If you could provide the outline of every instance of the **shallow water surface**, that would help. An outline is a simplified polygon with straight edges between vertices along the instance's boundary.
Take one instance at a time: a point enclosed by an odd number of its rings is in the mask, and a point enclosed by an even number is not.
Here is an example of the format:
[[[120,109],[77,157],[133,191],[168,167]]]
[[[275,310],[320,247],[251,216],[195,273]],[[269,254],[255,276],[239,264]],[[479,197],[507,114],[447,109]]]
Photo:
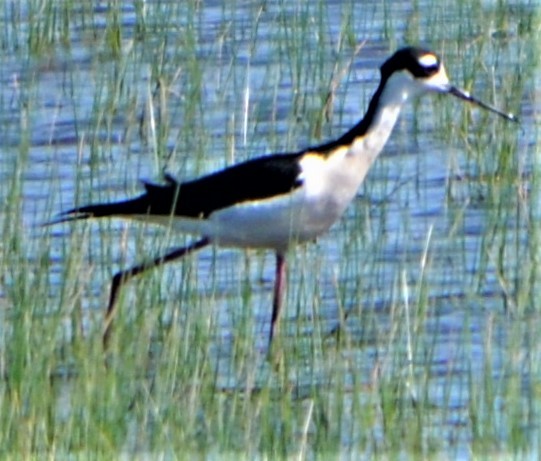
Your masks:
[[[427,97],[405,109],[392,137],[343,220],[317,242],[291,253],[288,297],[280,328],[286,347],[298,345],[301,357],[291,373],[302,401],[303,387],[324,386],[338,369],[345,378],[344,391],[354,402],[360,381],[366,389],[399,375],[412,387],[408,393],[430,406],[435,427],[427,429],[427,439],[442,437],[453,453],[467,458],[475,384],[490,378],[504,387],[508,376],[518,372],[525,400],[539,387],[541,374],[531,361],[540,353],[531,329],[539,322],[535,262],[539,260],[533,228],[539,225],[539,207],[530,207],[530,199],[539,198],[535,188],[536,115],[540,81],[516,82],[514,74],[533,75],[526,61],[533,54],[520,30],[534,6],[509,5],[507,30],[493,23],[484,30],[464,29],[460,9],[426,5],[425,16],[406,2],[393,1],[383,10],[378,2],[351,3],[335,1],[327,3],[238,2],[234,9],[215,1],[191,7],[149,2],[143,15],[131,4],[118,9],[120,42],[117,49],[107,41],[112,15],[108,5],[73,13],[68,47],[59,43],[24,60],[15,53],[2,55],[0,98],[2,106],[0,176],[5,205],[1,224],[13,243],[20,240],[30,268],[48,260],[46,273],[33,268],[30,275],[48,280],[48,309],[54,309],[66,289],[66,276],[78,283],[73,295],[82,308],[84,330],[88,333],[99,323],[112,272],[188,240],[148,226],[130,226],[121,221],[39,227],[59,212],[87,202],[119,199],[141,192],[139,178],[160,182],[163,170],[181,178],[192,178],[237,161],[272,152],[291,151],[338,136],[360,118],[379,80],[377,68],[394,48],[408,41],[426,43],[444,55],[450,76],[486,101],[521,114],[519,129],[452,98]],[[264,361],[274,272],[272,257],[262,252],[210,249],[184,264],[174,264],[160,272],[163,323],[186,322],[191,310],[178,301],[188,290],[208,319],[212,358],[218,370],[216,387],[227,392],[267,384],[270,371]],[[238,371],[235,344],[240,331],[249,332],[262,369]],[[0,286],[1,307],[14,308],[14,276],[5,269]],[[356,447],[358,421],[344,410],[344,423],[349,429],[342,446]],[[32,35],[31,9],[20,8],[21,35]],[[127,290],[125,309],[141,294],[135,279]],[[495,2],[485,2],[486,17],[497,18]],[[315,341],[316,365],[303,368]],[[524,430],[533,434],[539,429],[524,421]],[[436,35],[434,22],[447,26]],[[335,363],[326,349],[338,350]],[[335,334],[341,317],[340,342]],[[475,47],[476,40],[487,41],[484,47]],[[14,51],[13,38],[3,37]],[[511,436],[502,428],[501,438]]]

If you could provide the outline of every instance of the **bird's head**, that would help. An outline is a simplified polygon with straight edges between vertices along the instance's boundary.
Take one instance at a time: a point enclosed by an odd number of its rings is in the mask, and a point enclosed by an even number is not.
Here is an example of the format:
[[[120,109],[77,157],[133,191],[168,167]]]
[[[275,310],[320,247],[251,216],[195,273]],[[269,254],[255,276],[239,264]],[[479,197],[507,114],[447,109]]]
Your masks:
[[[503,112],[473,97],[466,91],[458,88],[451,84],[444,66],[437,54],[426,49],[414,47],[406,47],[395,52],[381,67],[382,84],[388,89],[388,97],[397,97],[404,101],[412,96],[417,96],[429,92],[433,92],[449,94],[497,114],[511,121],[518,121],[517,117],[512,114]]]

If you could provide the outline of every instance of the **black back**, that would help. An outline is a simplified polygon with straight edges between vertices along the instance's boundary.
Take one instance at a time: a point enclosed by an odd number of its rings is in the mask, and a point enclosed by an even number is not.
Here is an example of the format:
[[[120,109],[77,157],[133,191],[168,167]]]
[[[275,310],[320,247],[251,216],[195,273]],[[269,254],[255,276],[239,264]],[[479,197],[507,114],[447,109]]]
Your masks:
[[[260,200],[287,193],[300,186],[303,182],[299,180],[300,168],[298,161],[300,154],[278,154],[261,157],[235,165],[213,174],[177,185],[171,185],[163,187],[147,185],[147,194],[152,195],[157,198],[155,194],[167,194],[178,193],[175,210],[176,215],[195,217],[206,217],[215,210],[226,208],[237,203],[253,200]]]
[[[302,153],[278,154],[266,156],[247,161],[195,180],[179,183],[170,175],[165,176],[166,184],[162,185],[145,182],[146,193],[133,199],[107,204],[88,205],[70,210],[62,214],[72,219],[118,215],[172,215],[199,218],[206,218],[214,211],[251,200],[260,200],[287,193],[300,186],[303,182],[299,179],[300,169],[298,160]]]

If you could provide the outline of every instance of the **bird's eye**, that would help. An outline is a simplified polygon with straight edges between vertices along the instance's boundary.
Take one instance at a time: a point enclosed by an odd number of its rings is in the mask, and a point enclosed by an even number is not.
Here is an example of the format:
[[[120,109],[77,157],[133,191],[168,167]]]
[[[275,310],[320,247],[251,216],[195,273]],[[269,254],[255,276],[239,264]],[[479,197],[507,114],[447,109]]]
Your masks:
[[[439,70],[440,64],[438,59],[435,55],[431,53],[427,53],[419,57],[418,62],[420,66],[424,69],[427,74],[431,74],[436,72]]]

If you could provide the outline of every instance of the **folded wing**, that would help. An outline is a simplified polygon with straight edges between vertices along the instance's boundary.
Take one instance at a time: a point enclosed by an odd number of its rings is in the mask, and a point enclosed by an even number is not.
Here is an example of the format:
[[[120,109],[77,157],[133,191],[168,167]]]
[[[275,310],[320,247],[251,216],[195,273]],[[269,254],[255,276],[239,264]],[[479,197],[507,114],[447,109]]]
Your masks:
[[[299,159],[301,152],[292,154],[276,154],[247,161],[192,181],[180,183],[171,176],[165,174],[165,184],[144,183],[145,193],[135,198],[112,203],[94,204],[74,208],[63,213],[52,223],[83,219],[115,216],[122,217],[129,217],[133,215],[142,215],[179,216],[204,219],[217,210],[248,201],[262,200],[290,192],[301,185]]]

